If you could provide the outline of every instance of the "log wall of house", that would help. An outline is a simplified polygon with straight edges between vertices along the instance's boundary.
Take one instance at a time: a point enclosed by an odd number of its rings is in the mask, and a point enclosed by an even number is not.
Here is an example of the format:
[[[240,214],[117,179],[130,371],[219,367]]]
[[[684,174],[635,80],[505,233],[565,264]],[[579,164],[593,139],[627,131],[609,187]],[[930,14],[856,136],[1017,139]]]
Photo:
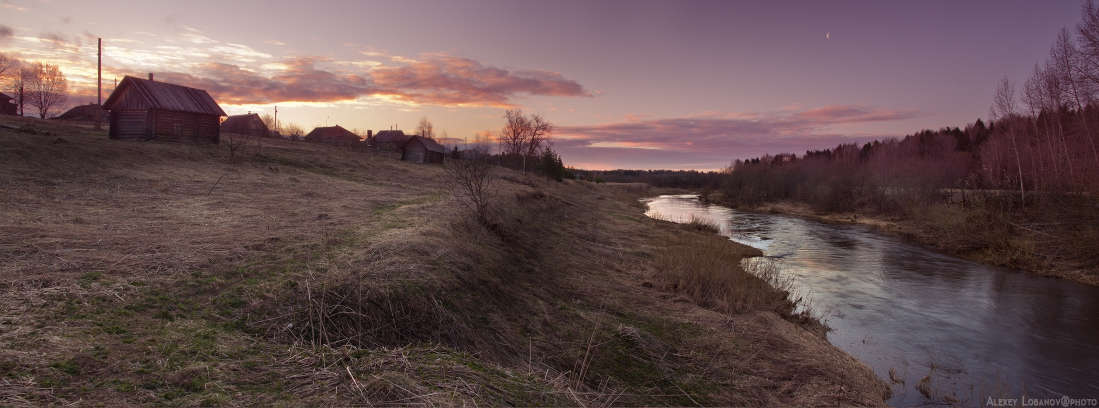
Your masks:
[[[418,140],[405,145],[401,160],[404,161],[410,161],[418,163],[426,163],[427,148]]]
[[[147,111],[128,111],[114,110],[110,116],[110,121],[109,136],[113,139],[147,139]]]
[[[428,151],[426,158],[425,163],[443,163],[445,154],[441,153]]]
[[[174,141],[197,141],[218,143],[220,134],[220,127],[219,118],[210,115],[173,111],[157,110],[152,113],[153,120],[154,138],[159,140]]]

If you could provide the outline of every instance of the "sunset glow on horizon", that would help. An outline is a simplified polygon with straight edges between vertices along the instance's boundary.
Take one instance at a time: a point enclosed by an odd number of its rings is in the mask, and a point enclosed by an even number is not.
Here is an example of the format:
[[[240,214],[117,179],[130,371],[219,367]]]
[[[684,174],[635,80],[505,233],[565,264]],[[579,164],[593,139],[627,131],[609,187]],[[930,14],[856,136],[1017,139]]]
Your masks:
[[[986,116],[998,81],[1003,75],[1022,83],[1035,64],[1044,60],[1059,31],[1078,22],[1083,1],[1045,2],[940,1],[924,2],[640,2],[636,1],[472,2],[207,1],[175,2],[0,0],[0,52],[21,61],[57,63],[70,81],[70,106],[96,102],[96,41],[103,38],[103,99],[125,75],[144,77],[153,72],[158,80],[207,90],[229,114],[278,112],[279,123],[296,123],[307,129],[334,125],[361,130],[412,129],[423,115],[454,140],[472,139],[479,133],[501,129],[504,109],[517,107],[543,115],[556,126],[552,143],[566,165],[586,169],[721,169],[733,160],[902,136],[928,128],[963,126]]]

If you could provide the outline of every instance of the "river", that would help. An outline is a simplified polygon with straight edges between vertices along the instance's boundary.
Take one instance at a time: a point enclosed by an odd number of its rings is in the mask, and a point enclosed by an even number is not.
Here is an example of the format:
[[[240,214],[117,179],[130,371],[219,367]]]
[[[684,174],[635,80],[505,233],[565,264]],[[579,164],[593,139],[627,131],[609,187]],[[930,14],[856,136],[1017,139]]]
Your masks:
[[[989,403],[988,398],[1050,398],[1099,399],[1099,288],[1000,268],[952,257],[876,232],[865,226],[824,223],[790,216],[744,212],[699,202],[696,195],[671,195],[642,200],[649,205],[648,215],[686,223],[692,216],[715,221],[732,240],[761,249],[765,256],[779,261],[786,276],[792,279],[797,290],[811,298],[810,309],[831,328],[827,340],[869,365],[883,380],[898,379],[888,403],[894,406],[934,405],[948,403],[971,406]]]

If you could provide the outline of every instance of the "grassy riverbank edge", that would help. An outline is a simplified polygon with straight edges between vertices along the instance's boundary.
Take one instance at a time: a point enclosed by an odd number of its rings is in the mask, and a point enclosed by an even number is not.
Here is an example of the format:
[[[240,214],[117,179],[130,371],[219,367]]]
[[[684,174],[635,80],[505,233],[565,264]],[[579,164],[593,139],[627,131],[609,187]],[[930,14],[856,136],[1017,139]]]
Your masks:
[[[743,304],[688,290],[662,274],[656,261],[672,244],[686,249],[701,241],[721,252],[749,254],[737,243],[644,216],[638,197],[656,195],[645,186],[568,182],[560,184],[503,170],[490,229],[474,223],[447,193],[448,185],[439,167],[402,163],[386,155],[277,140],[257,140],[232,162],[223,146],[109,141],[104,132],[53,121],[12,118],[18,129],[0,129],[0,158],[4,164],[0,202],[0,278],[7,282],[0,297],[0,403],[15,405],[346,406],[358,404],[495,405],[721,405],[760,406],[883,405],[890,389],[871,370],[783,312],[789,308],[769,295]]]
[[[731,206],[746,211],[788,215],[812,219],[823,222],[864,225],[886,234],[903,238],[909,242],[931,248],[937,252],[990,265],[1017,270],[1037,275],[1058,278],[1092,286],[1099,286],[1099,268],[1063,261],[1051,261],[1040,255],[1026,249],[1028,245],[1022,237],[1004,237],[1002,248],[956,246],[951,243],[957,239],[956,231],[952,231],[949,224],[944,226],[943,216],[935,212],[952,211],[946,207],[925,209],[925,213],[907,216],[887,215],[864,211],[831,212],[815,210],[810,204],[790,201],[769,202],[756,206]],[[710,202],[720,205],[730,205],[718,199]]]

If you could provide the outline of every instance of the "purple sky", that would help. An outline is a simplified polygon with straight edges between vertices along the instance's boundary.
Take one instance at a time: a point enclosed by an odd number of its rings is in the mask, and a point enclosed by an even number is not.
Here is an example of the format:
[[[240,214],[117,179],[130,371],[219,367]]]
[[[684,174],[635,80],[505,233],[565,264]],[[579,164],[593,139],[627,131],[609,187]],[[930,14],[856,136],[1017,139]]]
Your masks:
[[[337,1],[128,1],[0,0],[0,52],[24,60],[58,63],[73,84],[73,103],[94,102],[95,38],[105,39],[105,97],[121,76],[156,73],[157,79],[208,90],[230,114],[279,111],[279,118],[307,128],[337,124],[350,129],[411,129],[425,115],[453,139],[472,138],[479,132],[500,130],[504,108],[517,107],[544,115],[557,126],[554,145],[567,165],[583,168],[718,169],[738,158],[832,147],[839,143],[905,135],[922,129],[964,125],[986,115],[998,80],[1005,74],[1020,84],[1046,55],[1059,30],[1079,22],[1082,1],[922,1],[918,2],[562,1],[363,2]]]

